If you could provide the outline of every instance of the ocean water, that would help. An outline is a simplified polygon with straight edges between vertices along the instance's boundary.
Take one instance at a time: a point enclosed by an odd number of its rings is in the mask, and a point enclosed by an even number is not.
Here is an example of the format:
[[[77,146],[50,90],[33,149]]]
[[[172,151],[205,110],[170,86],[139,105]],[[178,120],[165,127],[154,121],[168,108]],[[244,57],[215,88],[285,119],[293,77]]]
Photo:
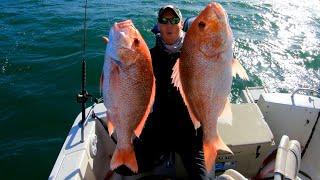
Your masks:
[[[83,55],[83,35],[84,1],[74,0],[22,0],[16,1],[2,0],[0,4],[0,153],[0,179],[46,179],[49,175],[75,117],[80,111],[80,105],[76,103],[75,98],[81,87],[81,62]],[[303,0],[299,1],[253,0],[229,1],[219,1],[227,11],[234,36],[234,52],[247,71],[250,77],[250,81],[243,81],[237,78],[233,80],[232,97],[233,102],[239,102],[239,94],[242,89],[251,86],[266,86],[271,92],[290,92],[298,87],[320,88],[320,2],[316,0]],[[102,69],[105,45],[100,37],[107,34],[109,29],[114,22],[126,19],[132,19],[135,25],[147,42],[149,47],[154,46],[154,36],[150,30],[156,22],[157,11],[162,5],[170,3],[174,4],[180,8],[184,17],[196,16],[210,1],[206,0],[159,1],[147,0],[104,0],[88,1],[87,40],[85,57],[87,62],[87,89],[90,94],[99,97],[99,77]]]

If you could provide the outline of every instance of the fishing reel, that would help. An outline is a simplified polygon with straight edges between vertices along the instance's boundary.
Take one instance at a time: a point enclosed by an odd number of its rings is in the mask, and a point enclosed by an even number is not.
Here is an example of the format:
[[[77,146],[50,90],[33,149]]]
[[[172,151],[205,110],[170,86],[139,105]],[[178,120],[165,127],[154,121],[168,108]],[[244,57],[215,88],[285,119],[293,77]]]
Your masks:
[[[85,105],[89,98],[91,99],[91,102],[93,102],[97,104],[103,101],[101,97],[100,99],[93,97],[95,96],[90,95],[86,90],[83,90],[79,92],[76,97],[76,101],[80,104],[81,104],[82,118],[78,125],[81,129],[81,142],[84,142],[84,122],[86,121],[86,117],[85,112],[86,107]]]
[[[91,102],[98,103],[96,104],[103,102],[103,99],[101,98],[97,98],[92,95],[91,95],[86,91],[82,92],[82,91],[78,93],[76,97],[76,101],[81,104],[84,103],[86,103],[90,97],[91,101]]]
[[[80,103],[86,103],[89,98],[89,97],[93,97],[86,91],[82,92],[82,91],[78,93],[76,97],[77,102]]]

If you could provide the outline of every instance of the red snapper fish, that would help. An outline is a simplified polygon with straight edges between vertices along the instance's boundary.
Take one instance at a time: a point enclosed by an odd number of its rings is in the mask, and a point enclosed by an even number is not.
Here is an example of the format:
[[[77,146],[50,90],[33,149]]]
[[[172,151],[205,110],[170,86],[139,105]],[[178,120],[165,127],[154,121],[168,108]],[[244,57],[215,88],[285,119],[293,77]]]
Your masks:
[[[107,44],[104,63],[102,79],[102,87],[104,102],[104,104],[107,110],[107,121],[108,129],[110,136],[115,128],[117,139],[117,145],[112,157],[110,166],[112,171],[113,170],[121,165],[125,165],[134,172],[138,172],[138,166],[132,142],[134,135],[139,137],[149,114],[155,98],[155,80],[152,67],[150,52],[145,42],[138,31],[134,26],[131,20],[126,20],[126,21],[115,23],[109,33],[109,40],[105,38]]]
[[[238,61],[233,58],[232,44],[233,40],[232,32],[228,22],[227,15],[221,5],[213,1],[204,9],[194,21],[186,34],[181,52],[180,58],[174,66],[172,77],[174,85],[178,88],[188,109],[189,114],[196,129],[201,125],[203,129],[203,147],[205,163],[207,171],[211,170],[217,155],[217,150],[221,149],[232,153],[228,146],[223,142],[217,130],[217,120],[227,123],[232,124],[232,115],[228,96],[231,91],[232,77],[236,72],[242,78],[249,79],[245,71]]]

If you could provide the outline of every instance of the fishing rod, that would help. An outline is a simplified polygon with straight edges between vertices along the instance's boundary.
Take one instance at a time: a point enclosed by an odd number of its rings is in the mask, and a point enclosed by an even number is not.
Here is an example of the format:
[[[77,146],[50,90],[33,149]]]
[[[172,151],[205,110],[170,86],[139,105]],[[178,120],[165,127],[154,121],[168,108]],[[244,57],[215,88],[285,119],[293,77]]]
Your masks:
[[[85,115],[86,103],[90,95],[88,93],[85,88],[86,82],[86,31],[87,27],[86,23],[87,19],[87,0],[85,0],[85,11],[84,15],[83,32],[83,38],[82,63],[82,76],[81,80],[82,80],[81,86],[81,90],[79,94],[77,96],[77,102],[81,104],[82,118],[78,125],[80,126],[81,130],[81,142],[84,142],[84,123],[86,118]]]
[[[86,88],[86,48],[87,28],[87,0],[85,0],[85,4],[84,8],[85,10],[84,14],[83,33],[83,41],[82,60],[82,73],[81,82],[82,80],[81,86],[81,90],[79,94],[78,92],[77,98],[77,102],[81,104],[81,110],[82,118],[78,125],[81,129],[81,142],[84,142],[84,124],[87,118],[85,112],[86,107],[86,103],[89,98],[93,99],[93,102],[98,103],[99,103],[99,100],[87,92],[85,86]]]
[[[86,108],[86,103],[90,97],[92,99],[90,100],[96,104],[97,104],[104,101],[100,98],[101,99],[96,98],[90,94],[86,90],[86,54],[87,34],[87,0],[85,0],[85,4],[84,8],[85,10],[84,14],[83,33],[83,40],[82,59],[82,73],[81,82],[82,80],[81,86],[81,90],[77,95],[77,102],[81,104],[81,112],[82,118],[78,125],[81,129],[81,143],[85,142],[84,141],[84,124],[90,113],[90,110],[87,117],[85,112]],[[96,119],[97,119],[97,116],[94,116],[94,113],[92,113],[92,117]],[[107,130],[106,125],[105,125],[100,121],[105,129]],[[94,106],[94,104],[91,109],[91,111]]]

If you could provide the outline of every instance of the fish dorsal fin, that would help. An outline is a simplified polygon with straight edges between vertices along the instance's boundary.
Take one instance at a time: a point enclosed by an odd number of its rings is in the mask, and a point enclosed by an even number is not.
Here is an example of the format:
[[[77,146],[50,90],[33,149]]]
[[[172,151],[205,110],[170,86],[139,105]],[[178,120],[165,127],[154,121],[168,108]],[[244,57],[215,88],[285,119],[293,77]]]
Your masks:
[[[192,112],[182,87],[180,76],[179,65],[180,60],[179,58],[176,62],[176,63],[173,68],[173,72],[171,76],[172,80],[172,82],[174,85],[179,91],[181,95],[186,106],[187,106],[190,117],[194,125],[195,129],[196,129],[200,127],[200,123],[197,119],[193,112]]]
[[[238,74],[240,78],[245,80],[249,80],[249,78],[245,70],[238,60],[237,59],[233,59],[232,62],[232,74],[235,78],[236,74]]]
[[[150,113],[152,109],[153,103],[154,105],[155,95],[155,89],[156,87],[155,82],[155,78],[153,78],[153,83],[151,95],[149,103],[147,107],[147,109],[142,119],[134,131],[134,132],[136,136],[136,137],[140,137],[140,135],[143,129],[148,116]]]
[[[182,90],[181,87],[182,89],[181,83],[179,69],[179,65],[180,59],[177,59],[177,60],[172,70],[173,70],[173,72],[171,76],[172,80],[172,84],[176,87],[177,87],[178,90]]]
[[[227,98],[225,106],[218,120],[220,122],[218,123],[232,125],[232,118],[233,120],[232,114],[231,105],[228,99]]]

